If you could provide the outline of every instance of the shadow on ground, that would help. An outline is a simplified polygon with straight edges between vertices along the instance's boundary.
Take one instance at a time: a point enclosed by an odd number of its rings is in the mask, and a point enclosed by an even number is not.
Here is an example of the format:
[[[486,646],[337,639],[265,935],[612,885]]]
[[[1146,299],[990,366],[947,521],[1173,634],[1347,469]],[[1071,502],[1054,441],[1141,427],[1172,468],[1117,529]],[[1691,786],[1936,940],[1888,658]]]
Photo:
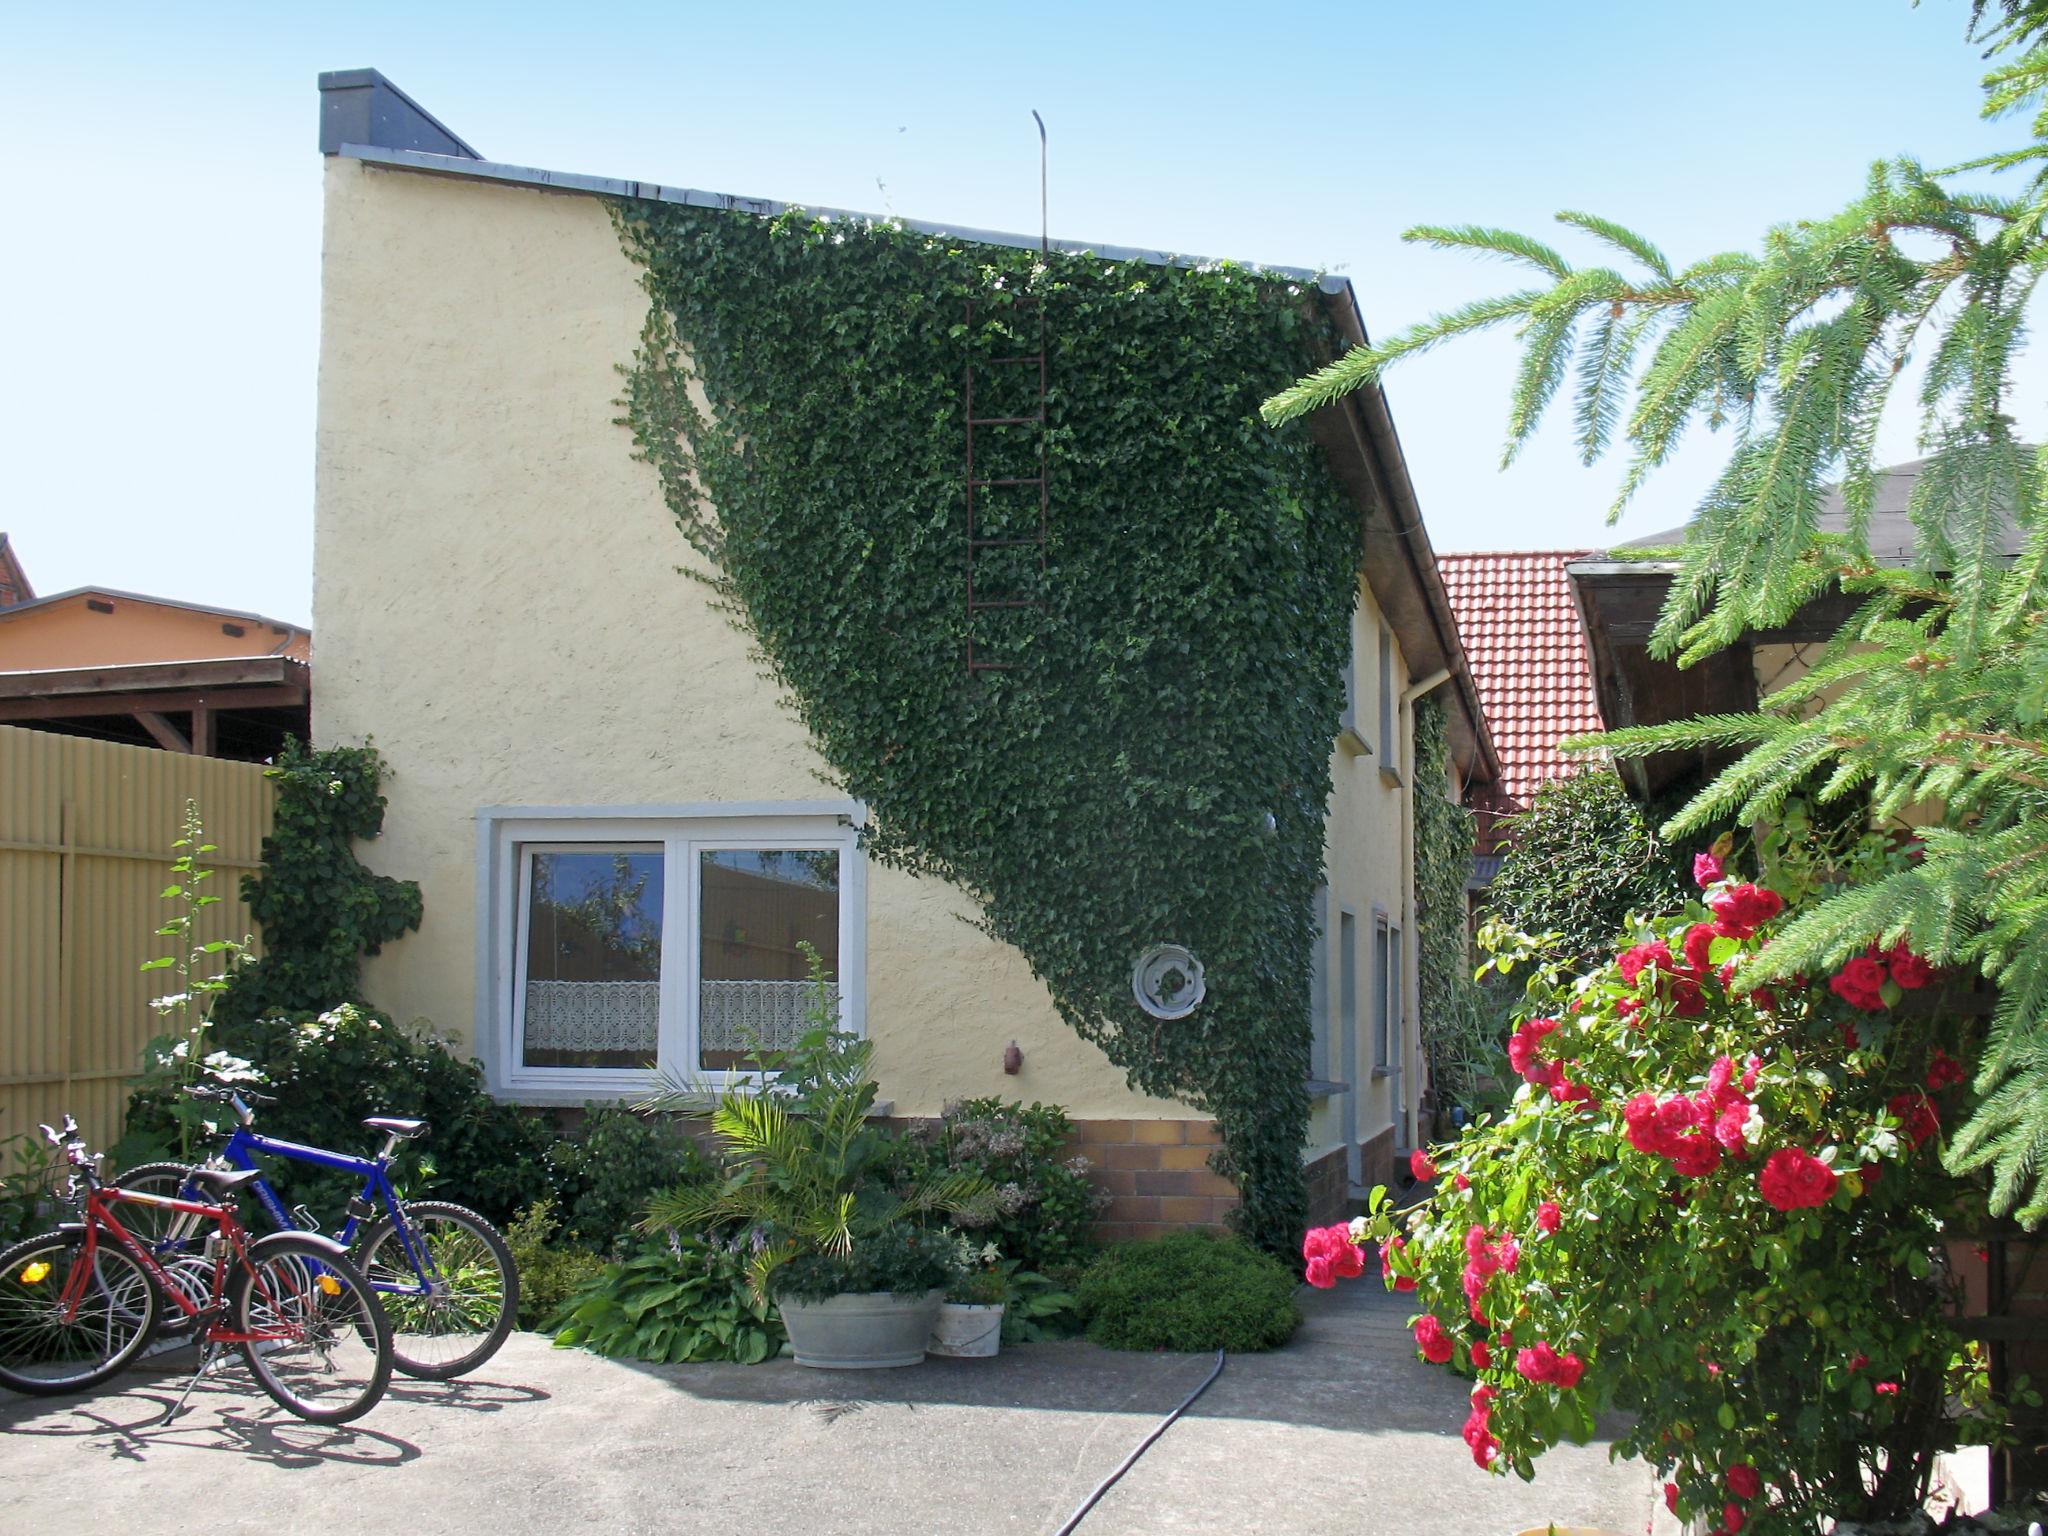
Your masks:
[[[412,1532],[668,1531],[738,1523],[763,1534],[1017,1532],[1047,1536],[1210,1370],[1213,1356],[1110,1353],[1078,1341],[1035,1345],[985,1361],[940,1361],[901,1371],[824,1373],[792,1365],[657,1367],[607,1361],[518,1334],[475,1380],[440,1384],[396,1378],[386,1400],[356,1425],[326,1430],[283,1416],[238,1367],[205,1380],[175,1425],[154,1424],[183,1385],[169,1357],[83,1398],[0,1400],[0,1503],[11,1529],[42,1529],[85,1515],[122,1535],[186,1529],[197,1506],[219,1530],[385,1530],[399,1517]],[[1550,1519],[1632,1533],[1644,1529],[1652,1485],[1639,1466],[1609,1466],[1602,1445],[1553,1453],[1533,1487],[1479,1473],[1459,1437],[1465,1386],[1415,1358],[1402,1299],[1363,1283],[1303,1297],[1307,1324],[1286,1350],[1231,1358],[1223,1375],[1089,1515],[1077,1536],[1170,1532],[1427,1533],[1431,1536],[1503,1536]]]

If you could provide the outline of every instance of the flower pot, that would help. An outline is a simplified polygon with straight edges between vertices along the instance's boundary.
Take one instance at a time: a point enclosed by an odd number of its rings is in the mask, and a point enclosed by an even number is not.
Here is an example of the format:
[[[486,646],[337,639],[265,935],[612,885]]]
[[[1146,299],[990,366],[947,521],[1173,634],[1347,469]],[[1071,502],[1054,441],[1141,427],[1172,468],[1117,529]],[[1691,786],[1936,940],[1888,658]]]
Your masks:
[[[922,1295],[901,1296],[890,1292],[843,1293],[821,1301],[781,1300],[779,1307],[797,1364],[822,1369],[873,1369],[913,1365],[921,1362],[944,1291],[935,1288]]]
[[[995,1356],[999,1350],[1004,1304],[977,1304],[942,1302],[937,1311],[927,1348],[931,1355],[956,1358],[982,1358]]]

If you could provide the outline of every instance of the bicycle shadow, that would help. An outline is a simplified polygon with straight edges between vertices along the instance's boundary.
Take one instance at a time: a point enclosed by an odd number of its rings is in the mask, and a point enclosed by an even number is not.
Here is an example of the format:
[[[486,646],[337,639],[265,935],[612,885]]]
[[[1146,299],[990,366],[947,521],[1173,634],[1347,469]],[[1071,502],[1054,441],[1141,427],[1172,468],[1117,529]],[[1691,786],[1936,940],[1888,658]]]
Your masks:
[[[0,1414],[0,1432],[20,1437],[89,1440],[103,1437],[109,1460],[145,1464],[153,1451],[169,1449],[222,1452],[292,1470],[330,1464],[391,1468],[419,1459],[423,1451],[409,1440],[355,1425],[327,1426],[302,1421],[275,1407],[252,1405],[246,1392],[233,1383],[200,1382],[183,1413],[168,1425],[162,1418],[177,1400],[178,1391],[139,1386],[75,1403],[31,1404],[25,1413]]]
[[[393,1375],[382,1401],[413,1404],[480,1413],[492,1413],[552,1400],[553,1394],[539,1388],[525,1385],[463,1378],[445,1382],[407,1378]]]

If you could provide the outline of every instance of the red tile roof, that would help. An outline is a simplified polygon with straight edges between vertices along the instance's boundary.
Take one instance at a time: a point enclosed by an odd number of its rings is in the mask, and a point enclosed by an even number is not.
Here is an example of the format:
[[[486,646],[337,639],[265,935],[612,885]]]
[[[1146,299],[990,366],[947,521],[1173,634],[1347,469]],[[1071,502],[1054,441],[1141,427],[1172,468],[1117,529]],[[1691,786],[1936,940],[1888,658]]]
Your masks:
[[[1569,551],[1438,553],[1437,562],[1456,618],[1482,708],[1499,754],[1502,772],[1485,808],[1507,813],[1524,807],[1543,782],[1579,771],[1582,766],[1555,750],[1559,739],[1602,727],[1580,620],[1569,588],[1565,566],[1587,552]]]

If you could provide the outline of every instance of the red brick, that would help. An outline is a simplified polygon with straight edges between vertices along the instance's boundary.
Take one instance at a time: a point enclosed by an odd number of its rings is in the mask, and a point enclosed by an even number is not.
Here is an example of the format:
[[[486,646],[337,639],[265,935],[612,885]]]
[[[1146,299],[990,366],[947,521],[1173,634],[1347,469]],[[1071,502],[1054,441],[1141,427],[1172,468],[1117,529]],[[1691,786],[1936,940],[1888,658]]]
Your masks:
[[[1173,1223],[1207,1223],[1216,1219],[1215,1202],[1205,1197],[1184,1195],[1161,1197],[1158,1203],[1160,1220]]]
[[[1163,1169],[1174,1170],[1205,1171],[1209,1168],[1210,1148],[1204,1145],[1163,1146],[1160,1155],[1160,1165]]]
[[[1139,1193],[1138,1178],[1146,1176],[1132,1170],[1098,1169],[1091,1173],[1090,1178],[1097,1188],[1110,1195],[1127,1195]]]
[[[1102,1148],[1101,1166],[1108,1169],[1155,1170],[1159,1169],[1160,1148],[1156,1145],[1121,1145]]]
[[[1106,1221],[1119,1223],[1156,1222],[1161,1219],[1160,1210],[1161,1197],[1135,1195],[1113,1197],[1102,1213]]]
[[[1181,1120],[1149,1120],[1132,1122],[1132,1141],[1155,1144],[1179,1144],[1187,1138],[1185,1128],[1189,1122]]]

